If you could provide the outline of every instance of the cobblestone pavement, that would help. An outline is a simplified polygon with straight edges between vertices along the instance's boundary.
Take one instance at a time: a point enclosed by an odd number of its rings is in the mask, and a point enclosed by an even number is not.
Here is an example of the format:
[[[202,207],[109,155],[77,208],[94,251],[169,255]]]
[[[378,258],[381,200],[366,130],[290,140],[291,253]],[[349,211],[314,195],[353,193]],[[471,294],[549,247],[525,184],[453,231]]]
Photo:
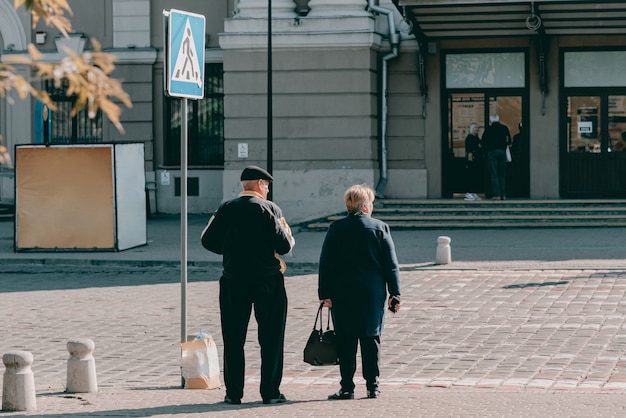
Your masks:
[[[282,405],[261,405],[259,393],[259,359],[255,320],[251,321],[246,350],[246,393],[241,407],[222,404],[224,389],[209,391],[180,389],[181,283],[177,266],[97,266],[0,263],[0,310],[2,314],[0,348],[3,353],[17,349],[33,352],[38,411],[1,414],[5,416],[79,417],[86,416],[188,417],[233,416],[243,417],[378,416],[558,417],[624,416],[626,409],[626,299],[626,269],[445,269],[406,264],[402,272],[403,311],[387,316],[383,340],[381,399],[366,400],[363,380],[357,380],[357,399],[351,401],[326,402],[325,397],[338,388],[339,373],[336,367],[312,367],[302,362],[302,350],[313,324],[316,307],[316,275],[305,268],[289,270],[286,285],[289,298],[283,391],[291,401]],[[217,266],[190,266],[187,290],[187,327],[190,333],[203,329],[211,331],[222,354],[217,303]],[[68,395],[65,391],[67,358],[66,341],[82,337],[94,339],[99,393]]]

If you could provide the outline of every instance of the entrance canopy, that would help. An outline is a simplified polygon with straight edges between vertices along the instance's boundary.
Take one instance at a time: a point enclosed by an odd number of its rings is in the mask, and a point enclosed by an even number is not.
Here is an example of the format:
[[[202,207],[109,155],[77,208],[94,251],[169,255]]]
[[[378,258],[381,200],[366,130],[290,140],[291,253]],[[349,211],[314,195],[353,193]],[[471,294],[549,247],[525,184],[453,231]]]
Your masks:
[[[484,37],[526,36],[535,34],[556,35],[626,35],[626,1],[622,0],[599,1],[585,0],[539,0],[533,1],[501,0],[393,0],[398,8],[413,26],[413,32],[421,41],[430,40],[460,38]]]

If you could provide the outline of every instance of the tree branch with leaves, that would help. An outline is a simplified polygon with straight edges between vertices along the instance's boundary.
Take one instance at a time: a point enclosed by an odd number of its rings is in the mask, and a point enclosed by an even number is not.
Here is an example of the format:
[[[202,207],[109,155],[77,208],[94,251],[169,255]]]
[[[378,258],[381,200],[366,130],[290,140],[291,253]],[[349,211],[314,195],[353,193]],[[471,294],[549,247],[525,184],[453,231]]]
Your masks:
[[[43,56],[33,44],[28,44],[28,55],[5,55],[5,62],[0,64],[0,97],[6,97],[11,104],[10,91],[15,91],[22,100],[30,96],[39,99],[53,111],[57,109],[47,92],[33,87],[34,81],[51,80],[58,89],[63,82],[67,83],[66,96],[75,96],[76,100],[70,114],[74,116],[81,110],[86,108],[90,118],[96,117],[98,110],[102,110],[119,132],[124,132],[120,117],[122,111],[117,101],[129,108],[133,106],[128,94],[122,89],[122,82],[109,76],[114,70],[116,57],[112,54],[102,52],[100,44],[97,40],[91,39],[93,50],[78,54],[68,49],[64,51],[66,56],[56,63],[43,62]],[[14,8],[17,9],[23,5],[31,12],[33,29],[41,19],[46,25],[54,27],[67,37],[72,30],[70,20],[64,15],[73,13],[66,0],[14,0]],[[32,79],[27,79],[17,73],[15,64],[29,65],[33,72]],[[0,164],[11,165],[11,160],[6,147],[2,146],[0,137]]]

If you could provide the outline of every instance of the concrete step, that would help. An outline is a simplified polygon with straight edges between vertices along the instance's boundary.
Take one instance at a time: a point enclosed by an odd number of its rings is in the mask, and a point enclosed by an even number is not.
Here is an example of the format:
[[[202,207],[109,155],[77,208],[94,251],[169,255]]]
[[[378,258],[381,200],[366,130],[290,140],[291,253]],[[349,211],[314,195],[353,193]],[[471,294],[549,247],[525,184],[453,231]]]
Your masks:
[[[478,201],[467,201],[455,199],[427,200],[415,200],[383,199],[377,201],[373,216],[388,223],[392,229],[427,229],[490,228],[570,228],[593,227],[626,227],[626,200],[616,199],[590,200],[531,200],[525,199],[501,201],[482,200]],[[326,230],[330,223],[345,216],[345,213],[331,215],[302,225],[302,229],[315,230]]]

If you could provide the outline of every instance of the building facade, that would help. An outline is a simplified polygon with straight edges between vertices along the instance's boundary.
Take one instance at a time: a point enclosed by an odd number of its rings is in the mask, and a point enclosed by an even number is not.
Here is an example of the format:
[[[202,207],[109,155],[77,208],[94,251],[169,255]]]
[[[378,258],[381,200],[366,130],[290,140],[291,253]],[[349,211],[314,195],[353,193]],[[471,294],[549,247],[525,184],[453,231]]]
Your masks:
[[[120,116],[126,133],[120,134],[101,114],[96,121],[68,116],[72,100],[42,83],[62,106],[43,123],[41,106],[31,100],[0,99],[0,132],[9,148],[22,143],[45,142],[68,143],[133,141],[144,143],[147,196],[151,212],[176,213],[180,210],[180,98],[168,98],[164,92],[164,10],[178,9],[206,16],[205,98],[188,102],[188,212],[207,213],[239,192],[238,174],[246,164],[269,165],[276,179],[271,193],[293,224],[343,211],[342,194],[351,183],[368,183],[383,198],[454,198],[465,191],[464,140],[471,122],[479,123],[481,135],[491,113],[498,113],[518,143],[509,170],[509,196],[519,198],[626,197],[626,155],[623,151],[626,135],[626,6],[617,1],[588,2],[576,1],[273,0],[271,11],[266,0],[225,0],[206,2],[194,0],[71,0],[74,35],[65,40],[40,23],[34,29],[24,9],[13,10],[11,0],[0,0],[0,61],[10,54],[23,54],[28,43],[35,43],[49,60],[61,59],[64,45],[78,51],[90,49],[92,37],[117,58],[114,77],[120,79],[134,104]],[[12,200],[14,187],[10,175],[0,176],[0,201]],[[271,31],[271,48],[268,54],[268,35]]]

